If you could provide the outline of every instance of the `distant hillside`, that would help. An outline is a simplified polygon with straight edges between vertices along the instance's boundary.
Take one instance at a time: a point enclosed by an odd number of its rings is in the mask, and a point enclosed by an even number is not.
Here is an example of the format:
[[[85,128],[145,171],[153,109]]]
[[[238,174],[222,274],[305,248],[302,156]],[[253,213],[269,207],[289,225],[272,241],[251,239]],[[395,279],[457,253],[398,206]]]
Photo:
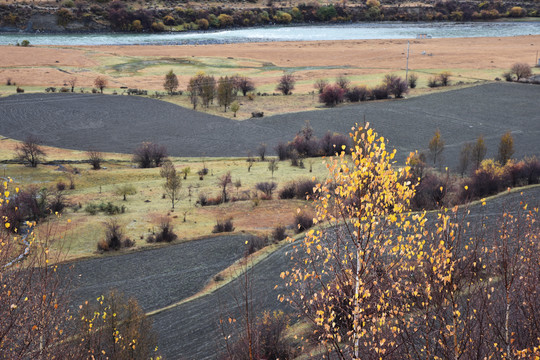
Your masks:
[[[30,5],[25,1],[0,2],[0,31],[21,31],[73,32],[112,31],[145,32],[180,31],[201,30],[279,24],[304,23],[338,23],[366,21],[457,21],[492,20],[503,18],[540,17],[540,0],[505,1],[443,1],[403,2],[396,0],[343,1],[322,5],[317,2],[312,2],[265,0],[241,0],[206,2],[201,0],[176,2],[170,1],[137,2],[97,0],[89,1],[79,0],[33,1]]]

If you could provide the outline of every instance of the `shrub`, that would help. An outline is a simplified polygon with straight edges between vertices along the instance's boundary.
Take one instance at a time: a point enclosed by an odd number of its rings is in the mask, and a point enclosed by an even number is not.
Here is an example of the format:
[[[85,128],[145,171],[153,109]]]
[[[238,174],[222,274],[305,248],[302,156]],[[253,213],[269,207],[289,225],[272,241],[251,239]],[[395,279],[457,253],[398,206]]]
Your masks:
[[[418,76],[416,75],[417,74],[411,73],[408,78],[408,86],[412,89],[416,88],[417,84]]]
[[[168,218],[163,218],[160,223],[159,230],[157,234],[152,234],[148,236],[146,242],[151,243],[167,242],[169,243],[177,239],[177,235],[174,231],[174,227],[173,226]]]
[[[29,40],[24,40],[21,42],[21,46],[23,47],[27,47],[31,45],[30,44]]]
[[[250,255],[263,248],[267,246],[269,242],[268,237],[252,236],[247,242],[247,248],[245,253],[245,257],[246,256]]]
[[[355,102],[364,101],[368,99],[369,95],[369,91],[366,86],[355,86],[354,88],[350,89],[346,92],[345,96],[349,102]]]
[[[208,204],[208,199],[207,195],[203,193],[199,193],[197,204],[200,204],[202,206],[207,206]]]
[[[286,229],[284,226],[280,225],[276,226],[278,227],[275,227],[272,233],[272,236],[275,242],[280,241],[286,238],[287,237],[286,233]]]
[[[223,220],[224,219],[219,219],[217,220],[212,232],[215,233],[230,232],[234,231],[234,227],[233,223],[232,218],[230,218]]]
[[[165,26],[163,22],[159,21],[160,22],[153,22],[151,26],[151,29],[156,32],[161,32],[165,31]]]
[[[440,83],[442,86],[446,86],[450,85],[450,81],[451,73],[446,71],[444,72],[443,72],[438,75],[438,79]]]
[[[24,89],[19,87],[17,87],[16,90],[17,93],[24,93]]]
[[[296,232],[300,233],[307,230],[313,226],[313,217],[303,213],[300,213],[295,216],[295,220]]]
[[[412,202],[413,209],[424,210],[439,208],[446,204],[446,195],[448,192],[448,183],[447,179],[442,178],[433,173],[427,173],[422,179],[416,188],[416,192]]]
[[[391,74],[387,75],[386,74],[384,79],[383,84],[387,89],[389,93],[391,93],[396,98],[401,98],[404,94],[408,92],[408,84],[401,77]]]
[[[428,87],[433,88],[439,87],[440,85],[440,84],[437,77],[430,77],[428,80]]]
[[[118,250],[124,247],[132,247],[135,243],[131,240],[126,237],[122,228],[120,224],[114,219],[104,223],[105,231],[105,238],[98,243],[97,247],[99,251],[103,251]]]
[[[271,199],[273,191],[277,188],[277,184],[274,182],[260,182],[256,184],[255,188],[260,191],[263,192],[266,197],[266,199]]]
[[[343,102],[345,90],[337,85],[331,86],[333,85],[329,85],[324,88],[323,92],[319,96],[319,102],[323,103],[327,106],[334,106],[339,103]]]
[[[66,184],[64,182],[60,181],[56,184],[56,189],[59,191],[64,191],[66,188]]]
[[[328,156],[332,156],[343,151],[348,154],[350,153],[350,149],[351,145],[350,137],[343,134],[333,133],[327,132],[320,140],[319,145],[323,155]]]
[[[167,151],[165,146],[149,142],[144,142],[134,151],[133,160],[140,168],[146,168],[159,167],[167,157]]]
[[[288,157],[288,153],[287,144],[280,142],[275,148],[275,150],[277,154],[280,161],[286,160]]]
[[[387,99],[389,95],[388,88],[384,85],[379,85],[372,89],[371,90],[371,95],[374,100],[383,99]]]
[[[522,17],[526,16],[526,11],[522,8],[518,6],[514,6],[509,10],[508,15],[510,17]]]
[[[502,74],[502,75],[505,80],[505,81],[509,82],[513,81],[513,76],[511,72],[506,72]]]
[[[296,182],[292,182],[287,184],[280,190],[279,194],[279,198],[282,199],[293,199],[296,195]]]
[[[314,193],[314,187],[316,186],[317,182],[316,180],[310,179],[303,179],[305,180],[300,180],[296,182],[296,198],[304,200],[307,198],[311,199]]]

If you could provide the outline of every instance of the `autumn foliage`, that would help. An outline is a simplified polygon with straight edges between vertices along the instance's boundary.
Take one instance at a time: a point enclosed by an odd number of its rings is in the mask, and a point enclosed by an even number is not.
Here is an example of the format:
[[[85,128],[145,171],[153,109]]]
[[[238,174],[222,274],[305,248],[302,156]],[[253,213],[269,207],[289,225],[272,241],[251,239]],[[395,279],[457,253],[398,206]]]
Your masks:
[[[290,302],[313,329],[313,338],[334,357],[342,359],[398,359],[519,358],[526,358],[538,351],[540,328],[537,316],[540,310],[540,254],[538,208],[529,208],[524,202],[495,219],[483,218],[472,221],[467,208],[442,209],[436,214],[411,213],[408,209],[415,192],[415,185],[408,182],[410,167],[396,168],[392,165],[395,151],[386,150],[386,141],[367,126],[353,129],[353,150],[350,158],[343,153],[328,161],[329,176],[325,183],[316,185],[315,203],[317,214],[314,220],[320,227],[310,231],[295,245],[291,256],[297,265],[281,274],[288,288],[280,300]]]

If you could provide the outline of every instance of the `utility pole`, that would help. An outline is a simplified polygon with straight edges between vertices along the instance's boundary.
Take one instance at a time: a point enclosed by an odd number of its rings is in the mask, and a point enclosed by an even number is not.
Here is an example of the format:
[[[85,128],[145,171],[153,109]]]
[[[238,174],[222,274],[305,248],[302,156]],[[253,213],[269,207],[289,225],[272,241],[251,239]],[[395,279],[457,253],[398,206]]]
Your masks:
[[[405,81],[408,85],[408,71],[409,55],[409,51],[410,43],[408,39],[407,44],[407,49],[406,66],[406,77]]]

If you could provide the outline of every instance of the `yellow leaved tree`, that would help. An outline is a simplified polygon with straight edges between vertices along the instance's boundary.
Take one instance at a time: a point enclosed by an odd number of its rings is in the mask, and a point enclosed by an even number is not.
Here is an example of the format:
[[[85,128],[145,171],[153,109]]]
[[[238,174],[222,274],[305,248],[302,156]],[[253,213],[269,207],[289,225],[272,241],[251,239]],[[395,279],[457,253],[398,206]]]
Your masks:
[[[352,352],[354,358],[379,357],[393,349],[400,338],[400,330],[408,319],[404,316],[409,310],[409,303],[400,300],[404,293],[415,293],[416,287],[409,275],[414,269],[415,256],[421,251],[422,244],[416,234],[422,234],[423,215],[412,216],[406,211],[415,190],[408,180],[409,167],[397,168],[392,165],[395,152],[386,150],[386,141],[368,126],[353,129],[353,150],[350,157],[343,152],[326,164],[330,175],[324,184],[318,184],[315,190],[316,223],[328,225],[324,230],[310,230],[301,244],[295,247],[294,256],[297,264],[293,269],[282,274],[291,290],[287,298],[296,307],[314,324],[317,337],[322,344],[341,358],[349,358]]]

